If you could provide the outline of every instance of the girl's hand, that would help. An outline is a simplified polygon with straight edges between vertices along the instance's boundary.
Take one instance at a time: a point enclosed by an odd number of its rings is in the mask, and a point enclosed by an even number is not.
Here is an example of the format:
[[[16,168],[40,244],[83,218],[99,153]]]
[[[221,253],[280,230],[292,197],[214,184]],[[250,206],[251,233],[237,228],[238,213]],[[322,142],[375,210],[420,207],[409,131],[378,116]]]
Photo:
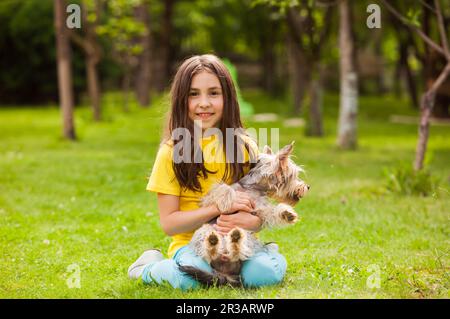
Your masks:
[[[231,230],[236,227],[239,227],[249,231],[259,231],[262,224],[262,220],[257,216],[252,214],[245,211],[240,211],[235,214],[227,215],[220,215],[217,220],[217,224],[214,225],[214,227],[217,231],[223,235],[227,234]]]
[[[222,211],[219,213],[224,214],[231,214],[238,211],[242,211],[250,213],[254,211],[255,207],[255,203],[254,201],[247,193],[239,191],[235,191],[236,196],[234,201],[232,204],[231,208],[227,211]]]

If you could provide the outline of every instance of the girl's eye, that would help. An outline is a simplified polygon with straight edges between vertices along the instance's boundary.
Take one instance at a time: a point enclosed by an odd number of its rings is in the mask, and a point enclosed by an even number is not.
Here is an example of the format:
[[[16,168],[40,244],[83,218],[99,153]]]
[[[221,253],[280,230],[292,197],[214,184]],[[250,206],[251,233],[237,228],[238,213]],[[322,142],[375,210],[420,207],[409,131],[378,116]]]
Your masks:
[[[199,94],[196,92],[191,92],[190,91],[189,96],[196,96]]]
[[[214,92],[211,92],[211,95],[215,96],[213,95],[218,95],[221,93],[217,91],[212,91]]]

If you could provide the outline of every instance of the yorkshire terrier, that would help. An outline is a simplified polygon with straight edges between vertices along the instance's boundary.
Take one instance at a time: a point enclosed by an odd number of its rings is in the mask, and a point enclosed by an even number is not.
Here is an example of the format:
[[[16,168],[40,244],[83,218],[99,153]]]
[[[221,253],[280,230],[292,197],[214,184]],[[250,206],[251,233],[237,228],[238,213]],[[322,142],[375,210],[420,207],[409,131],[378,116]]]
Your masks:
[[[258,216],[262,221],[262,228],[267,227],[269,228],[295,224],[299,217],[292,207],[306,194],[310,187],[297,176],[303,169],[296,165],[290,158],[294,142],[282,148],[278,153],[274,154],[269,147],[265,146],[263,152],[259,154],[256,164],[244,177],[234,184],[229,185],[222,183],[215,185],[201,201],[201,207],[217,204],[219,211],[229,211],[234,200],[236,191],[246,192],[255,202],[255,208],[253,214]],[[194,234],[190,244],[197,255],[202,257],[214,268],[212,273],[206,272],[191,266],[178,265],[180,270],[194,278],[205,286],[230,284],[231,286],[238,287],[242,286],[240,275],[242,262],[250,258],[265,246],[250,232],[238,227],[234,228],[226,235],[219,234],[213,226],[215,219],[213,221],[200,227]],[[268,198],[275,200],[279,204],[273,205]]]

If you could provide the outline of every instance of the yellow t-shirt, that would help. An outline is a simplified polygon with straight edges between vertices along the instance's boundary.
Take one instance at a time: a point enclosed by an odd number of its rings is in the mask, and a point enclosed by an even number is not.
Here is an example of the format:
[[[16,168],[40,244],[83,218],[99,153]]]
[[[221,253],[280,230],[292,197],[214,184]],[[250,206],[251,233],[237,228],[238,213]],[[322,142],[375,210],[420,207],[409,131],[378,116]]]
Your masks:
[[[179,196],[179,211],[188,211],[198,209],[200,200],[211,188],[215,184],[221,182],[224,176],[226,164],[223,150],[218,141],[215,135],[209,137],[203,138],[200,144],[202,149],[205,168],[211,171],[216,172],[208,175],[206,179],[202,177],[198,177],[203,192],[195,192],[181,188],[175,174],[172,166],[173,152],[173,141],[169,141],[160,145],[146,190],[154,192]],[[168,255],[171,259],[177,250],[189,243],[193,235],[193,231],[188,233],[182,233],[172,236],[172,241],[168,249]],[[244,137],[243,140],[247,142],[256,156],[258,153],[257,143],[250,138]],[[249,162],[249,157],[248,152],[244,150],[244,162]],[[248,173],[249,167],[244,168],[244,174]],[[232,181],[224,181],[229,184]]]

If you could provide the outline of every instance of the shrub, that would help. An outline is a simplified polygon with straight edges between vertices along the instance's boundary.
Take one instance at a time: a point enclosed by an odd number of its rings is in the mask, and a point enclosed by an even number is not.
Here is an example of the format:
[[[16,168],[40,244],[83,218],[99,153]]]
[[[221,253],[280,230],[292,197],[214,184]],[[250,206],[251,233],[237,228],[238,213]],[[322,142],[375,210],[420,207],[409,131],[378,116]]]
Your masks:
[[[436,195],[440,184],[440,179],[432,175],[428,168],[424,168],[418,172],[414,170],[411,164],[402,164],[398,166],[384,171],[387,180],[386,185],[386,189],[391,192],[406,195],[414,195],[425,196]]]

